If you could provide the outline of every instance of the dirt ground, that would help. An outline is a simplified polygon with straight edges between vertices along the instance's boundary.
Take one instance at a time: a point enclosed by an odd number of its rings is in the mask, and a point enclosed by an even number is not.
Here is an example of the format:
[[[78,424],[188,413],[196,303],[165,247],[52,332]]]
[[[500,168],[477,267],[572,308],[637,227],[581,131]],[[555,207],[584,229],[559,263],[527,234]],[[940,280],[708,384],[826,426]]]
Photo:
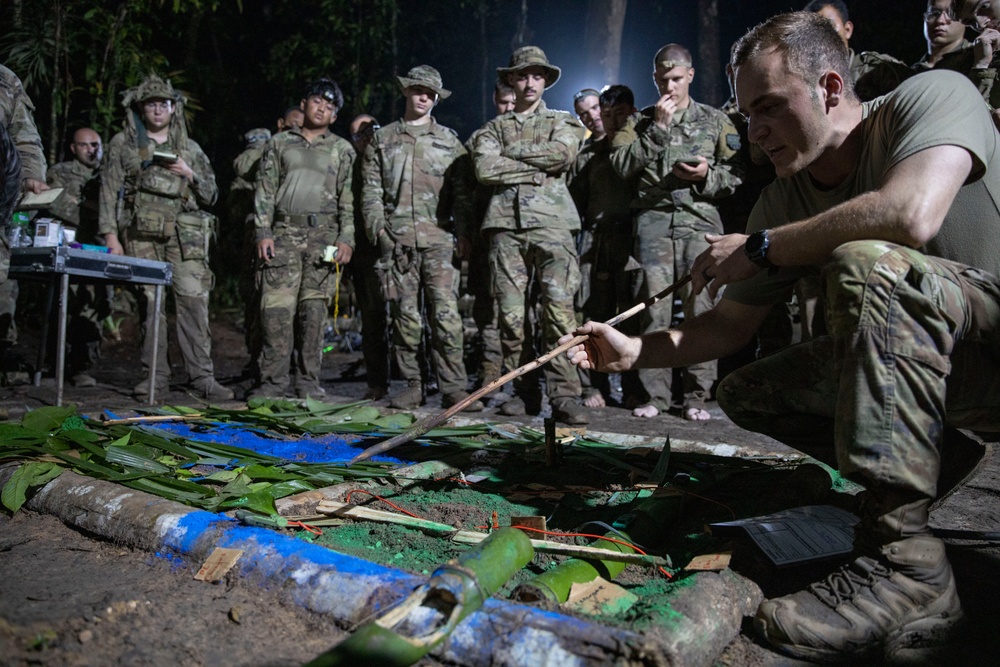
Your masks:
[[[280,591],[267,590],[254,583],[232,579],[214,585],[193,581],[193,571],[147,553],[137,552],[68,528],[53,517],[22,512],[12,517],[0,516],[0,665],[299,665],[337,641],[344,633],[327,620],[285,602]],[[937,664],[976,664],[999,652],[1000,547],[949,540],[949,551],[968,619],[964,633],[933,661]],[[124,414],[139,406],[128,392],[140,379],[134,321],[124,321],[122,342],[106,342],[101,366],[93,372],[99,386],[83,389],[67,386],[64,402],[78,404],[83,412],[94,415],[105,409]],[[636,420],[625,409],[610,407],[593,413],[590,430],[759,446],[781,452],[781,445],[734,427],[713,404],[713,421],[699,425],[668,415],[652,420]],[[931,517],[937,527],[1000,531],[1000,457],[993,457],[970,483],[946,501]],[[250,382],[240,377],[245,360],[242,339],[231,313],[218,313],[213,322],[214,348],[218,377],[241,396]],[[359,398],[365,390],[358,352],[328,354],[324,363],[324,383],[333,400]],[[718,660],[721,665],[798,665],[759,646],[749,624]],[[0,388],[0,405],[16,420],[27,410],[54,402],[55,386],[49,379],[38,388],[24,383]],[[175,383],[161,400],[168,404],[198,405],[183,387],[183,370],[174,362]],[[34,360],[36,339],[31,326],[25,327],[15,352],[27,360]],[[766,593],[793,585],[802,572],[769,573]],[[441,397],[432,394],[425,410],[436,411]],[[482,418],[497,421],[495,399]],[[543,413],[526,422],[540,429]]]

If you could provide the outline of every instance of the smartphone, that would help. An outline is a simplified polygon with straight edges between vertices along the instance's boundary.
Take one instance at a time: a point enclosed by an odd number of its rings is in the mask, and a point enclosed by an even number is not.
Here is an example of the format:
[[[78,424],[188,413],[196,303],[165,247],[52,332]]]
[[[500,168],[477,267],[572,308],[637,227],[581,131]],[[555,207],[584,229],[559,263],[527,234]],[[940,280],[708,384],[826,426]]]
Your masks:
[[[697,166],[702,162],[701,158],[694,156],[690,156],[688,157],[681,158],[676,162],[683,164],[691,166]]]

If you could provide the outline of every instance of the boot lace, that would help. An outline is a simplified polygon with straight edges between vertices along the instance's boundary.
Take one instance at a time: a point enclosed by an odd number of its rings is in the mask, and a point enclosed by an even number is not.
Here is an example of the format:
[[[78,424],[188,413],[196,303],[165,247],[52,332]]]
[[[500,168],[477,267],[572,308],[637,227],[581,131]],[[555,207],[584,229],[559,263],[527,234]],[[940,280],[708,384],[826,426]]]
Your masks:
[[[850,602],[859,593],[874,586],[878,580],[889,578],[892,572],[888,567],[869,557],[860,557],[852,563],[843,566],[837,571],[827,576],[824,580],[812,584],[808,587],[822,602],[830,607],[835,608],[845,602]]]

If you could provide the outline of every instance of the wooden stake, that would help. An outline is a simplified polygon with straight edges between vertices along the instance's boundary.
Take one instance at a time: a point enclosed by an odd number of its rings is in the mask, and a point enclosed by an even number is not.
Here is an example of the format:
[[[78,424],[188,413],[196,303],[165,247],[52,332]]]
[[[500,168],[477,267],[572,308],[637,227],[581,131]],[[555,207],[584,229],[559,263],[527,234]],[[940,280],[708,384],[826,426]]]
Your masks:
[[[511,371],[469,395],[468,397],[441,413],[424,419],[416,423],[402,433],[387,440],[366,449],[348,462],[348,467],[356,463],[409,442],[449,419],[473,402],[497,389],[508,382],[538,368],[564,352],[588,339],[588,335],[578,335],[561,345],[518,368]],[[692,276],[688,275],[678,280],[667,288],[606,321],[605,324],[613,327],[655,304],[690,282]]]
[[[126,418],[101,420],[103,425],[130,424],[137,424],[176,421],[182,421],[202,419],[204,416],[200,413],[191,413],[193,414],[175,415],[152,415]]]

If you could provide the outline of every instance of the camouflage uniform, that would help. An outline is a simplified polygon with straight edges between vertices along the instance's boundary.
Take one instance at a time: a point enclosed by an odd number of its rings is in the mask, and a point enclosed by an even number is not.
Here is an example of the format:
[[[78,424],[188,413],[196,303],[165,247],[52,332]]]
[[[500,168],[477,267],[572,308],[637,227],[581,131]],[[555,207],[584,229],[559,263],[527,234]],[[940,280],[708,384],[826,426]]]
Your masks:
[[[599,141],[589,143],[581,150],[573,167],[567,175],[568,186],[583,220],[583,227],[591,230],[592,240],[587,262],[581,254],[581,272],[586,264],[590,267],[590,287],[588,297],[582,305],[582,314],[585,321],[605,321],[633,304],[632,286],[633,273],[639,266],[631,256],[634,244],[632,231],[631,200],[636,187],[635,180],[625,181],[613,169],[610,158],[614,143],[606,136]],[[641,394],[642,390],[636,370],[623,373],[623,395],[626,401]],[[591,371],[592,385],[607,397],[610,391],[607,375]],[[637,320],[633,318],[622,324],[621,330],[632,335],[638,334]]]
[[[714,200],[732,195],[742,180],[744,171],[739,152],[741,146],[739,134],[727,116],[718,110],[691,100],[689,107],[674,113],[668,130],[661,129],[653,120],[653,108],[648,108],[637,114],[615,139],[616,148],[611,155],[611,163],[620,177],[627,179],[638,177],[637,195],[631,204],[635,212],[636,257],[642,266],[642,278],[637,290],[637,300],[643,300],[661,291],[689,272],[697,256],[708,248],[704,233],[723,233],[722,222]],[[685,404],[691,407],[701,407],[710,397],[718,364],[714,361],[685,368]],[[651,404],[661,411],[671,408],[672,369],[640,369],[639,374]],[[706,180],[697,183],[681,180],[671,173],[676,160],[692,156],[706,157],[709,167]],[[689,284],[674,295],[682,301],[685,319],[711,309],[714,304],[706,289],[694,297]],[[643,311],[641,327],[643,332],[668,329],[673,316],[673,309],[664,305]]]
[[[379,269],[383,276],[383,295],[390,305],[396,359],[402,375],[412,388],[420,386],[420,369],[417,357],[423,326],[419,302],[420,289],[424,289],[432,333],[433,357],[442,393],[447,397],[466,391],[467,378],[463,361],[464,336],[457,304],[459,274],[455,264],[454,245],[455,234],[464,235],[470,212],[467,189],[461,187],[460,158],[467,153],[453,131],[440,125],[433,118],[427,125],[413,126],[400,120],[378,130],[365,152],[363,198],[365,226],[369,239],[383,251]]]
[[[230,221],[235,229],[242,229],[242,254],[244,258],[240,275],[240,291],[244,304],[244,336],[253,376],[259,375],[259,359],[262,343],[260,323],[260,287],[257,281],[259,274],[256,270],[257,251],[256,246],[256,230],[254,224],[254,192],[257,173],[266,142],[270,137],[270,132],[262,127],[247,133],[249,146],[234,159],[233,166],[235,177],[230,187],[227,205]]]
[[[174,91],[169,82],[152,75],[138,87],[126,92],[124,103],[126,114],[125,129],[114,136],[108,145],[102,169],[100,196],[99,234],[115,234],[124,239],[125,253],[134,257],[171,263],[173,268],[172,289],[176,306],[176,334],[189,382],[198,387],[215,384],[207,302],[215,278],[208,264],[208,245],[212,232],[214,217],[200,209],[214,204],[218,194],[214,171],[201,147],[186,134],[183,100]],[[167,143],[157,144],[147,137],[139,107],[144,100],[158,97],[176,101]],[[153,355],[151,329],[153,322],[154,286],[143,286],[144,308],[142,366],[147,378],[136,389],[136,394],[148,393],[149,371]],[[156,388],[167,388],[170,371],[167,358],[165,298],[159,316],[159,348],[157,352]],[[153,159],[153,151],[178,154],[196,174],[192,183],[175,174]]]
[[[350,265],[352,280],[361,315],[362,325],[362,349],[368,386],[373,395],[385,395],[389,384],[389,370],[388,321],[386,315],[386,303],[381,292],[381,285],[376,267],[380,254],[377,245],[372,243],[365,232],[363,210],[364,160],[356,159],[353,166],[352,194],[354,201],[355,248]]]
[[[913,74],[913,71],[902,62],[889,55],[867,51],[856,53],[853,49],[849,49],[850,61],[850,74],[858,97],[863,101],[868,101],[892,91],[904,80]]]
[[[525,312],[532,271],[541,288],[542,336],[548,348],[556,348],[558,337],[576,327],[573,300],[580,281],[577,255],[573,233],[580,229],[580,219],[563,177],[575,160],[584,132],[582,124],[568,112],[549,110],[542,99],[532,114],[509,112],[487,123],[474,138],[474,161],[478,181],[494,188],[482,229],[490,238],[490,265],[493,292],[498,302],[502,348],[506,365],[510,369],[523,365]],[[581,392],[580,376],[564,355],[560,355],[544,366],[548,397],[551,403],[577,399]],[[529,390],[525,387],[517,387],[518,394]]]
[[[95,244],[97,240],[100,188],[100,175],[98,169],[92,169],[76,159],[55,164],[48,170],[47,183],[53,188],[64,188],[63,193],[48,207],[48,213],[61,220],[68,226],[76,229],[76,241],[80,243]],[[100,345],[102,338],[101,321],[111,313],[110,306],[114,290],[110,284],[101,285],[72,283],[67,308],[67,340],[68,348],[67,361],[70,377],[85,371],[94,365],[100,357]]]
[[[22,180],[30,178],[41,182],[45,181],[46,167],[42,144],[32,116],[34,107],[17,76],[9,69],[0,64],[0,118],[16,148],[20,158]],[[9,220],[0,221],[0,344],[14,344],[17,336],[14,320],[18,290],[16,281],[7,280],[10,252],[7,234]]]
[[[261,314],[263,341],[260,365],[261,379],[257,394],[279,396],[285,392],[294,355],[296,393],[301,396],[322,392],[320,385],[323,339],[329,302],[339,285],[336,264],[322,261],[325,247],[342,243],[353,248],[355,235],[352,189],[352,167],[356,154],[348,142],[326,130],[311,142],[296,127],[272,137],[265,148],[257,177],[255,197],[255,221],[257,240],[273,238],[275,256],[267,263],[261,262]]]
[[[463,163],[466,168],[466,188],[473,193],[472,215],[468,232],[471,243],[467,280],[468,291],[474,298],[473,315],[480,337],[480,350],[479,380],[482,387],[501,376],[503,363],[497,301],[492,293],[489,266],[489,242],[482,229],[488,205],[495,188],[479,183],[476,179],[474,166],[471,158]],[[465,143],[470,155],[474,149],[475,134]]]
[[[764,195],[750,225],[755,229],[778,226],[807,217],[876,187],[896,155],[907,154],[911,146],[958,145],[983,158],[984,170],[960,189],[939,231],[922,252],[883,241],[855,241],[838,247],[823,270],[822,281],[829,336],[788,348],[730,374],[720,385],[717,398],[728,416],[744,428],[765,433],[832,464],[873,491],[884,486],[930,499],[936,495],[944,425],[987,431],[1000,431],[1000,394],[996,386],[1000,332],[1000,208],[1000,162],[994,149],[992,122],[974,103],[976,91],[952,74],[931,72],[906,81],[892,96],[865,105],[863,158],[848,188],[839,189],[836,199],[827,200],[828,192],[815,193],[806,173],[779,180]],[[728,286],[724,297],[754,306],[779,300],[802,275],[817,275],[817,267],[783,267]]]

